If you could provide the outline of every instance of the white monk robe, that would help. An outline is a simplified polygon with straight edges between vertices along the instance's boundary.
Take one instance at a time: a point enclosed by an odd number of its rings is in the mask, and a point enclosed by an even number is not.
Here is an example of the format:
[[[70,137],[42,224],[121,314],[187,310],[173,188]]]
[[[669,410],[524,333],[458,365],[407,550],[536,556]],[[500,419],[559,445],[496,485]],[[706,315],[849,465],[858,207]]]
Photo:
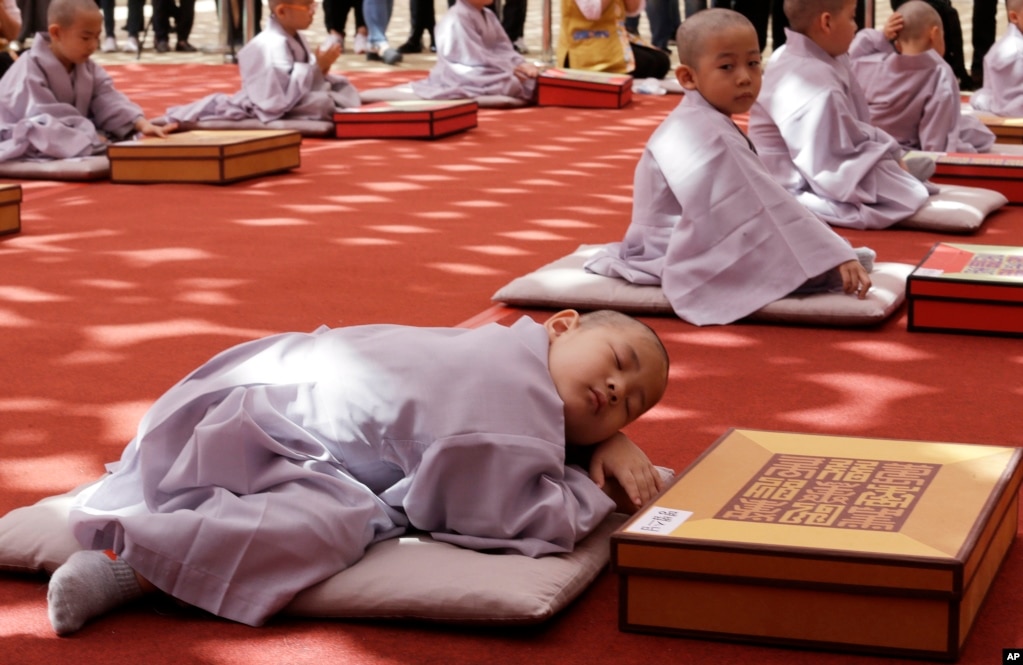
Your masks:
[[[852,69],[866,97],[872,123],[895,138],[904,149],[964,153],[988,152],[995,141],[995,135],[976,117],[963,114],[961,96],[958,81],[950,65],[934,50],[912,55],[900,55],[880,30],[865,29],[858,32],[849,51]]]
[[[141,420],[136,436],[98,487],[81,495],[69,518],[74,535],[88,549],[113,549],[138,573],[174,597],[228,619],[258,626],[284,607],[296,593],[356,563],[369,545],[413,527],[464,547],[520,552],[530,556],[567,552],[613,510],[615,504],[579,469],[565,466],[564,405],[548,372],[548,334],[543,326],[524,317],[510,327],[493,324],[473,330],[376,325],[283,334],[239,345],[213,358],[160,397]]]
[[[189,104],[168,108],[167,119],[178,122],[194,122],[202,120],[233,120],[256,119],[264,123],[281,119],[332,120],[336,109],[360,106],[359,93],[346,77],[332,74],[324,75],[317,64],[314,54],[300,33],[290,36],[272,16],[265,28],[238,52],[238,62],[243,88],[232,97],[219,92]]]
[[[462,0],[456,0],[436,25],[437,61],[426,79],[412,82],[411,87],[417,96],[427,99],[454,99],[473,98],[489,95],[507,96],[532,100],[535,88],[535,80],[520,81],[515,75],[515,68],[526,60],[517,53],[497,17],[489,8],[477,9]]]
[[[1023,35],[1015,24],[1009,24],[1006,33],[994,43],[983,59],[984,85],[971,96],[970,103],[977,110],[1005,117],[1023,117]]]
[[[835,59],[802,34],[787,30],[788,42],[773,54],[765,70],[763,86],[759,99],[750,112],[749,133],[764,164],[779,182],[810,210],[829,223],[838,226],[863,229],[884,229],[911,216],[928,201],[928,190],[921,182],[901,168],[899,163],[903,150],[892,136],[872,125],[866,101],[849,67],[846,54]]]
[[[610,243],[585,264],[590,271],[640,284],[659,285],[679,317],[696,325],[731,323],[796,290],[808,280],[856,257],[850,245],[800,204],[771,178],[746,138],[727,116],[715,109],[697,92],[687,90],[683,100],[652,135],[636,168],[632,220],[622,243]]]
[[[114,88],[113,81],[102,67],[90,60],[74,66],[70,73],[51,51],[49,34],[40,31],[33,39],[31,48],[20,56],[0,80],[0,161],[24,158],[39,159],[59,159],[92,155],[105,151],[107,137],[118,139],[125,138],[133,131],[135,122],[144,115],[142,109]]]

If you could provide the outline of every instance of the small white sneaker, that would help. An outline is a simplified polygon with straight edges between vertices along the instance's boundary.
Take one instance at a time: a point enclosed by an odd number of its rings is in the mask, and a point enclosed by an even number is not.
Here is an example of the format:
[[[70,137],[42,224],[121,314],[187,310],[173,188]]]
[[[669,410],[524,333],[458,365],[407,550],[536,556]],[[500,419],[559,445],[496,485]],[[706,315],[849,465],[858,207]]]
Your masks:
[[[361,54],[366,53],[368,46],[368,40],[367,35],[360,33],[356,33],[354,43],[353,50],[355,54]]]
[[[116,40],[113,36],[107,36],[102,43],[100,51],[104,53],[110,53],[118,51]]]
[[[137,54],[140,50],[140,46],[138,41],[136,37],[129,37],[126,43],[121,47],[121,51],[126,53],[130,53]]]

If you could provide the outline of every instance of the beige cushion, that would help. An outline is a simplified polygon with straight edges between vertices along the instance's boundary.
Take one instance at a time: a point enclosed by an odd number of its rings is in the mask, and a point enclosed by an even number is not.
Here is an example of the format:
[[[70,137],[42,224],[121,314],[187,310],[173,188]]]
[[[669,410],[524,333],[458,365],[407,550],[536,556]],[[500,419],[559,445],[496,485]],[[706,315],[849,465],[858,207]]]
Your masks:
[[[659,286],[635,285],[624,280],[590,273],[583,268],[586,259],[599,249],[601,245],[581,245],[575,252],[514,280],[497,291],[492,300],[523,307],[594,309],[612,309],[637,314],[674,314],[673,309]],[[904,302],[906,278],[915,266],[899,263],[876,263],[870,277],[874,285],[863,300],[841,293],[823,293],[789,296],[766,306],[745,320],[762,322],[846,326],[872,325],[886,319]]]
[[[392,87],[366,90],[360,92],[360,97],[363,104],[367,104],[384,101],[411,101],[422,99],[413,92],[409,83],[404,83]],[[478,103],[480,108],[518,108],[528,105],[528,102],[520,98],[502,95],[483,95],[472,99]]]
[[[893,228],[907,228],[947,233],[971,233],[979,229],[988,215],[1008,203],[1007,197],[997,191],[981,188],[942,184],[939,193],[931,196],[927,204],[908,219],[896,224]]]
[[[488,554],[460,548],[419,534],[388,540],[374,545],[356,565],[299,594],[285,611],[290,614],[314,617],[381,618],[410,618],[454,622],[536,623],[550,618],[583,591],[609,562],[609,536],[627,517],[615,512],[569,554],[533,558],[511,554]],[[87,485],[12,511],[0,518],[0,570],[25,573],[54,570],[80,548],[67,526],[67,515],[77,493]],[[671,470],[661,469],[662,477],[671,477]]]
[[[33,179],[67,181],[88,181],[110,178],[110,166],[108,158],[104,155],[95,156],[48,160],[14,160],[0,163],[0,178],[19,179]]]

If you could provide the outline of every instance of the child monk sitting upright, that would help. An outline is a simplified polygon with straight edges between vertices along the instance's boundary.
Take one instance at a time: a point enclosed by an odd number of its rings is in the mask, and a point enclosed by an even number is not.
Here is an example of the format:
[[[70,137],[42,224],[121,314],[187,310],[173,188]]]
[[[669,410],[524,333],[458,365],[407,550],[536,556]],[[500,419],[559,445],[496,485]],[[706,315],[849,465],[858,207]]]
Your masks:
[[[258,626],[286,606],[296,593],[356,564],[370,545],[414,529],[432,533],[436,539],[479,550],[511,551],[534,557],[570,551],[616,507],[605,481],[616,479],[632,509],[654,497],[663,481],[644,453],[620,431],[660,401],[668,381],[668,356],[656,333],[643,323],[619,313],[564,310],[539,323],[524,317],[510,326],[492,324],[474,329],[369,325],[276,335],[227,349],[168,390],[142,418],[135,437],[109,475],[80,496],[69,517],[72,530],[84,547],[55,572],[48,587],[49,615],[55,632],[64,635],[148,590],[157,590],[230,620]],[[590,447],[589,473],[566,462],[572,447]]]
[[[52,0],[47,11],[48,32],[35,34],[30,50],[22,54],[0,80],[0,161],[23,158],[36,159],[59,159],[92,155],[105,151],[108,139],[123,139],[137,132],[162,136],[175,127],[157,128],[145,118],[142,109],[114,88],[113,82],[104,69],[89,59],[97,47],[102,28],[102,15],[94,0]]]
[[[774,52],[766,69],[763,92],[750,113],[749,132],[767,169],[806,207],[832,225],[864,229],[886,228],[910,217],[926,204],[930,193],[921,180],[932,174],[934,166],[915,177],[901,160],[904,150],[892,136],[872,124],[866,100],[849,66],[848,50],[857,29],[855,20],[856,0],[785,0],[784,9],[791,25],[784,48]]]
[[[327,41],[316,51],[312,51],[299,31],[308,28],[312,21],[316,6],[315,0],[269,0],[271,16],[266,28],[238,52],[238,62],[243,88],[233,96],[217,93],[192,103],[167,109],[167,118],[173,121],[189,123],[205,120],[235,120],[256,119],[264,123],[281,119],[332,120],[336,109],[360,106],[359,93],[345,77],[328,73],[342,51],[338,41]]]
[[[975,117],[963,114],[959,84],[953,69],[943,58],[945,44],[941,15],[929,4],[921,0],[909,0],[893,13],[884,31],[865,29],[858,32],[850,48],[852,68],[868,102],[872,122],[895,138],[903,148],[942,152],[988,152],[995,140],[994,134]]]
[[[533,99],[538,69],[517,52],[498,18],[488,7],[494,0],[456,0],[436,27],[437,62],[431,70],[427,79],[412,82],[411,87],[417,96],[427,99],[460,99],[494,95],[520,98],[528,101]]]
[[[983,59],[984,86],[971,96],[971,104],[975,109],[1006,117],[1023,117],[1023,31],[1023,0],[1006,0],[1005,5],[1008,23],[1006,32],[992,47]]]
[[[871,284],[867,269],[857,260],[858,252],[775,182],[759,160],[753,146],[729,116],[747,112],[757,98],[761,81],[761,55],[755,28],[743,15],[727,9],[709,9],[695,14],[682,23],[677,35],[680,63],[676,76],[686,92],[681,102],[652,135],[635,171],[633,216],[623,242],[609,244],[585,264],[590,271],[640,284],[659,284],[679,317],[696,325],[725,324],[738,320],[797,290],[810,291],[841,290],[864,298]],[[865,262],[872,264],[873,251],[861,250]]]

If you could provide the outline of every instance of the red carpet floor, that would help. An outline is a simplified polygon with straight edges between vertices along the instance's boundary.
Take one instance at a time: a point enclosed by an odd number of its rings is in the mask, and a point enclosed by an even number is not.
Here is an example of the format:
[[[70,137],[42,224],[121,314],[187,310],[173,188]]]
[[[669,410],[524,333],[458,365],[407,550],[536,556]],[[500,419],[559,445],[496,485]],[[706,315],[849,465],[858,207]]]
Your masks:
[[[304,141],[300,170],[229,186],[24,183],[23,233],[0,240],[0,382],[0,514],[100,475],[102,464],[117,457],[146,406],[185,372],[228,345],[266,333],[372,322],[443,325],[494,319],[510,321],[524,311],[491,308],[490,295],[508,280],[572,251],[578,244],[618,240],[630,217],[632,170],[647,138],[678,98],[640,96],[626,110],[598,111],[545,108],[480,112],[478,129],[439,141]],[[629,430],[659,464],[682,470],[730,427],[1023,446],[1019,417],[1023,403],[1023,345],[1018,339],[906,332],[905,310],[879,328],[852,330],[746,325],[699,329],[668,317],[647,319],[667,341],[673,364],[668,396],[648,417]],[[54,637],[45,616],[45,579],[0,577],[0,661],[7,663],[99,662],[236,664],[559,663],[880,663],[874,658],[630,634],[617,630],[617,581],[606,573],[571,609],[542,627],[516,630],[285,619],[257,630],[162,606],[119,612],[64,640]],[[110,67],[117,83],[152,114],[210,92],[237,89],[237,72],[229,66],[155,67]],[[1023,594],[1023,564],[1018,543],[1011,552],[966,647],[961,663],[1000,663],[1002,647],[1023,647],[1019,599]],[[875,247],[881,260],[916,263],[940,236],[920,231],[845,232],[854,244]],[[1023,245],[1023,209],[999,211],[971,242]],[[403,77],[366,73],[352,78],[360,88],[391,85]]]

